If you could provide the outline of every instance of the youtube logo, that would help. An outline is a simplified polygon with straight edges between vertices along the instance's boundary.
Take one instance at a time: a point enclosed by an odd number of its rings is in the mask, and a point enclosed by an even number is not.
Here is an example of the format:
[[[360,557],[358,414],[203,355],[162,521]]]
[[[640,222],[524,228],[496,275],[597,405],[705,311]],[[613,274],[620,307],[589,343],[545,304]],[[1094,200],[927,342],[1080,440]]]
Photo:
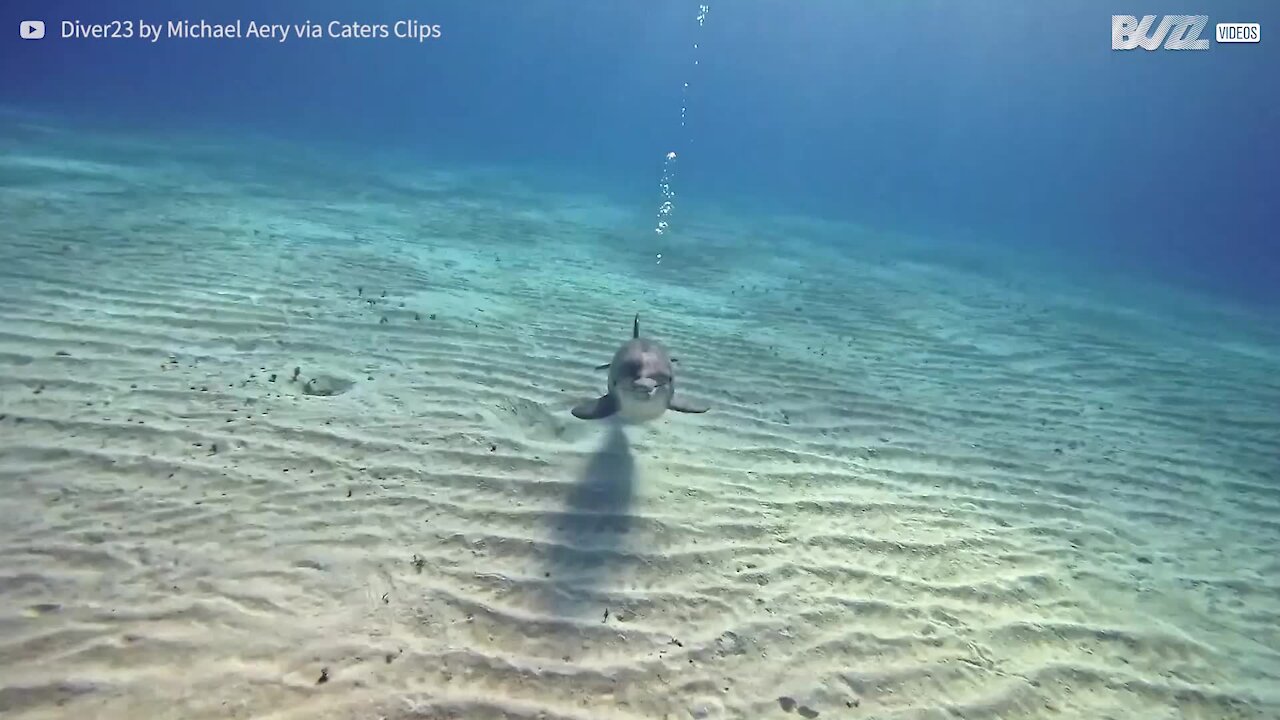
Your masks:
[[[34,40],[45,38],[45,22],[37,20],[29,20],[20,22],[20,35],[23,39]]]

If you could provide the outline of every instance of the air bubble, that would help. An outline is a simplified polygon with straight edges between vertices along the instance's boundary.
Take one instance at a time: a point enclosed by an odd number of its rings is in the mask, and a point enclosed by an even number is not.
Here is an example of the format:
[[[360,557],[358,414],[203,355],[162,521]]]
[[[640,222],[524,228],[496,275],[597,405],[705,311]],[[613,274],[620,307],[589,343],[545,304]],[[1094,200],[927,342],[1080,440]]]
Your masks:
[[[659,235],[664,235],[669,229],[669,220],[674,210],[674,191],[672,187],[675,175],[675,165],[678,154],[674,151],[669,151],[665,156],[660,184],[660,189],[663,199],[657,213],[658,221],[654,231]],[[680,125],[683,130],[686,126],[688,105],[688,92],[689,84],[686,80],[682,87],[682,104],[680,112]],[[700,3],[697,18],[699,28],[703,27],[709,10],[709,5]],[[696,41],[693,45],[695,66],[700,65],[697,56],[699,45]],[[692,138],[687,138],[689,145],[693,142]],[[661,254],[658,254],[658,262],[661,262]]]

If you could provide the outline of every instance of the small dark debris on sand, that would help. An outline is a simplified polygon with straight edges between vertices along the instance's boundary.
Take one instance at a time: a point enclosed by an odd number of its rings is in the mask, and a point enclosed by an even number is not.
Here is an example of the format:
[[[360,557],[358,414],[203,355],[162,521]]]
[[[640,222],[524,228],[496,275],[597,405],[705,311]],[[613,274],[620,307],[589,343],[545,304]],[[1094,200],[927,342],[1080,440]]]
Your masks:
[[[783,711],[789,713],[795,711],[808,720],[819,717],[820,713],[806,705],[798,705],[796,700],[788,696],[779,696],[778,701],[779,705]]]
[[[327,667],[321,669],[320,675],[315,684],[323,684],[328,682],[330,678],[329,671]]]
[[[417,571],[420,573],[425,565],[425,559],[415,553],[412,559],[412,563]]]
[[[70,357],[70,353],[66,351],[62,350],[60,350],[55,352],[55,355],[61,357]]]
[[[304,384],[302,391],[304,395],[325,397],[343,394],[353,388],[354,382],[339,377],[327,375],[321,375],[310,379]]]

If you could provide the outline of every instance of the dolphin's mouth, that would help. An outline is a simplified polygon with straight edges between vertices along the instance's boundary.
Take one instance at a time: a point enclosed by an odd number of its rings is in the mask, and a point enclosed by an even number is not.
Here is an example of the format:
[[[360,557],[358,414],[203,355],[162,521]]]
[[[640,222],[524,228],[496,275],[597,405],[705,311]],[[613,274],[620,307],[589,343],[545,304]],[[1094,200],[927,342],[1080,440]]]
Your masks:
[[[648,400],[657,396],[664,389],[665,385],[633,383],[629,388],[631,394],[637,398],[643,400]]]

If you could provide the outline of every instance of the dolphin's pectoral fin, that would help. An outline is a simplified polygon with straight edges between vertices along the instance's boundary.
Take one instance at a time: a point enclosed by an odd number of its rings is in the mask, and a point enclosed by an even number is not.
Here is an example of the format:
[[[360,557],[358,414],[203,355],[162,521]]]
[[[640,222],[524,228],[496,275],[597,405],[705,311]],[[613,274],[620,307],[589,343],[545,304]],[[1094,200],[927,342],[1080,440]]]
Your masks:
[[[602,370],[607,369],[611,367],[611,363],[606,363],[593,368],[596,370]]]
[[[596,399],[585,401],[575,406],[571,411],[574,416],[580,419],[601,419],[612,415],[618,411],[618,405],[613,395],[606,395]]]
[[[690,413],[704,413],[709,410],[709,406],[689,401],[678,395],[673,395],[668,404],[668,408],[677,412]]]

